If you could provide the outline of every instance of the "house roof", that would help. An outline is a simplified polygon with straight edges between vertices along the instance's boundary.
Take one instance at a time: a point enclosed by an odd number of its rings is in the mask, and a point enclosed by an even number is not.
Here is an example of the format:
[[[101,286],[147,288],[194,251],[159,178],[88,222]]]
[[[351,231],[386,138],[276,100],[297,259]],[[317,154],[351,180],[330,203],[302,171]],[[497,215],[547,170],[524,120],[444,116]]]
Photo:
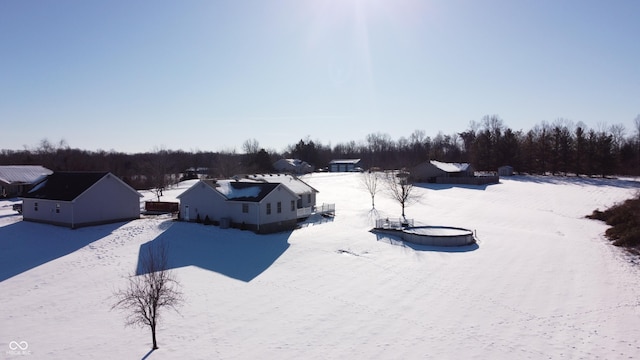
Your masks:
[[[360,162],[362,160],[360,159],[337,159],[330,161],[330,164],[334,164],[338,163],[343,164],[356,164]]]
[[[109,173],[107,172],[54,172],[36,185],[33,189],[22,197],[29,198],[66,201],[72,201]]]
[[[223,180],[219,181],[202,181],[210,186],[216,191],[222,195],[228,200],[252,202],[259,202],[263,199],[280,184],[274,183],[252,182],[247,182],[231,180]]]
[[[0,167],[0,182],[2,182],[11,185],[15,185],[32,184],[37,182],[46,176],[52,174],[52,171],[42,166],[36,165],[4,165]]]
[[[274,165],[276,164],[289,165],[293,167],[310,166],[306,161],[304,161],[297,159],[287,159],[283,158],[275,162]]]
[[[431,160],[430,163],[435,166],[439,169],[448,173],[464,172],[469,170],[470,168],[470,164],[468,163],[446,163],[433,160]]]
[[[251,175],[247,175],[245,180],[253,180],[266,182],[271,183],[279,183],[284,185],[290,189],[293,192],[297,194],[303,194],[311,192],[317,193],[318,191],[297,177],[291,175],[281,174],[255,174]]]

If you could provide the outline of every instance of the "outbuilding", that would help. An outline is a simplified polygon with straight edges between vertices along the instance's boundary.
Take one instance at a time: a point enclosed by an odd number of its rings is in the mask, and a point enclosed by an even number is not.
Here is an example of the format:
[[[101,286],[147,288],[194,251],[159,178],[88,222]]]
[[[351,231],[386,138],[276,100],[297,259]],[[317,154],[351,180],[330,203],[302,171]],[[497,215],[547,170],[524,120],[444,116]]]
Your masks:
[[[411,176],[415,181],[426,182],[443,182],[449,178],[469,178],[474,176],[474,169],[469,163],[448,163],[431,160],[417,165],[411,172]]]
[[[22,196],[23,202],[22,210],[24,220],[66,226],[72,228],[137,219],[140,217],[140,198],[143,196],[116,176],[108,172],[54,172],[36,185],[28,192]]]
[[[420,164],[414,167],[411,172],[411,180],[418,182],[423,182],[447,184],[485,185],[499,183],[499,177],[495,173],[491,174],[483,174],[476,176],[474,168],[468,163],[448,163],[432,160]]]
[[[361,170],[361,159],[338,159],[330,161],[329,166],[329,172],[350,172],[357,171]]]
[[[498,168],[498,175],[501,176],[513,176],[514,170],[514,169],[512,166],[506,165]]]

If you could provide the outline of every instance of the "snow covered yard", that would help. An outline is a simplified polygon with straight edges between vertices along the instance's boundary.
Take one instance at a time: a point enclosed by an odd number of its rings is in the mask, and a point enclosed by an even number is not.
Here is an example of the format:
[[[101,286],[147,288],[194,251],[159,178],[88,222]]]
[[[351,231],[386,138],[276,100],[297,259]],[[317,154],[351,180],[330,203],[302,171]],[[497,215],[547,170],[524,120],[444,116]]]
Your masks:
[[[303,179],[319,191],[318,202],[336,203],[335,219],[312,218],[295,231],[269,235],[173,221],[167,217],[145,218],[130,222],[72,230],[41,224],[22,222],[7,200],[0,203],[0,358],[29,359],[143,358],[149,352],[151,340],[148,329],[123,328],[123,314],[110,311],[112,290],[126,285],[124,277],[136,269],[140,248],[154,241],[168,241],[172,265],[187,299],[179,314],[164,312],[158,335],[160,349],[148,355],[147,359],[275,358],[282,359],[391,358],[396,359],[425,358],[624,359],[640,357],[640,270],[625,254],[602,237],[606,225],[583,217],[597,208],[602,209],[632,196],[639,187],[632,181],[535,177],[512,177],[490,186],[457,186],[422,184],[414,189],[422,195],[420,202],[406,208],[406,214],[419,224],[457,226],[477,230],[479,245],[458,249],[406,246],[394,239],[370,233],[375,217],[399,217],[401,207],[380,192],[376,197],[376,211],[371,211],[369,193],[361,186],[357,173],[308,175]],[[9,346],[12,341],[29,343],[25,354],[13,354]],[[187,186],[164,192],[168,202]]]

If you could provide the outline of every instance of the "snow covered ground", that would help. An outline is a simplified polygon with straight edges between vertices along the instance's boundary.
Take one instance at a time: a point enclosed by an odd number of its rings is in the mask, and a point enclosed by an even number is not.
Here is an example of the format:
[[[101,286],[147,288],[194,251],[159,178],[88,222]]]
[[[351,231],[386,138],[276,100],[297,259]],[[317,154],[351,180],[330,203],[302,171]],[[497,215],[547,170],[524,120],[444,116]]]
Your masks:
[[[422,200],[405,210],[419,224],[465,227],[477,231],[479,245],[456,249],[420,247],[369,232],[376,216],[399,217],[400,207],[381,192],[375,198],[377,213],[371,210],[369,194],[360,183],[358,173],[308,175],[303,179],[320,191],[317,202],[336,203],[335,219],[312,218],[295,231],[269,235],[173,221],[166,217],[146,217],[135,221],[73,230],[42,224],[24,222],[11,209],[11,201],[0,201],[0,358],[19,359],[265,359],[447,359],[627,359],[640,357],[640,270],[634,260],[603,238],[605,224],[583,218],[597,208],[602,209],[634,195],[640,185],[631,181],[541,177],[512,177],[490,186],[456,186],[425,184],[416,189]],[[186,301],[179,314],[165,311],[158,334],[159,349],[149,354],[151,339],[148,329],[123,328],[123,313],[110,311],[112,290],[126,285],[125,277],[136,269],[139,250],[155,241],[168,241],[172,266],[182,284]],[[171,200],[188,186],[166,191],[163,200]]]

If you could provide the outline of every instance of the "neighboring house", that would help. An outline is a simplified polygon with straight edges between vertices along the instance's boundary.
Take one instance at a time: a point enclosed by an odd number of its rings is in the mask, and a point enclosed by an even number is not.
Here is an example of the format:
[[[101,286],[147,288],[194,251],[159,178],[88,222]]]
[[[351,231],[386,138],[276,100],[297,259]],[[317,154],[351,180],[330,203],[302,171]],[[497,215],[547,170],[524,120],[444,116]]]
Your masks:
[[[297,202],[299,197],[286,186],[280,183],[270,183],[258,181],[221,180],[201,180],[195,184],[177,197],[180,201],[180,219],[186,221],[204,221],[208,218],[211,223],[218,224],[222,227],[230,226],[254,231],[258,233],[268,233],[294,229],[297,223]]]
[[[360,163],[361,165],[361,159],[339,159],[333,160],[329,163],[329,172],[346,172],[357,171],[361,170]]]
[[[295,174],[305,174],[313,172],[315,170],[313,166],[304,161],[297,159],[284,159],[284,158],[277,161],[273,164],[274,169],[279,172]]]
[[[52,171],[44,167],[37,165],[5,165],[0,167],[0,197],[10,197],[19,196],[27,192],[29,188],[46,176],[52,174]]]
[[[205,167],[200,167],[194,168],[192,167],[187,169],[182,173],[181,177],[181,181],[195,179],[205,178],[208,176],[209,172],[209,168]]]
[[[467,163],[448,163],[431,160],[420,164],[416,166],[412,169],[410,177],[413,181],[446,184],[457,184],[480,185],[499,183],[499,176],[493,174],[477,176],[473,167]]]
[[[435,183],[436,182],[440,182],[449,178],[457,178],[474,177],[474,169],[469,163],[447,163],[431,160],[417,165],[411,172],[411,177],[414,181]]]
[[[513,176],[514,170],[514,169],[512,166],[506,165],[498,168],[498,175],[501,176]]]
[[[297,218],[302,218],[310,216],[316,205],[316,198],[317,190],[296,176],[281,174],[256,174],[252,175],[247,175],[243,181],[258,181],[272,183],[280,183],[286,186],[299,197],[296,204],[297,213]]]
[[[46,223],[74,228],[136,219],[140,217],[140,199],[142,195],[113,174],[106,172],[54,172],[36,185],[27,193],[23,195],[23,220]]]

